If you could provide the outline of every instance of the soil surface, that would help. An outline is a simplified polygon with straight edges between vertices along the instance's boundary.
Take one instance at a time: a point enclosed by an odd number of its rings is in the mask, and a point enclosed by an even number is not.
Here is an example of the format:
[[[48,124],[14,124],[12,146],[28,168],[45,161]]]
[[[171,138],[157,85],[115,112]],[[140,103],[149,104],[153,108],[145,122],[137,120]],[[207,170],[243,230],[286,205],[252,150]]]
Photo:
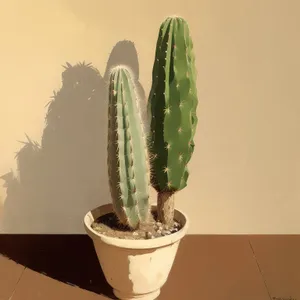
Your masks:
[[[164,236],[172,234],[179,231],[183,227],[180,223],[175,220],[173,226],[169,227],[157,221],[157,215],[154,213],[152,213],[152,217],[150,222],[146,224],[141,224],[139,228],[135,230],[132,230],[126,226],[120,224],[115,214],[113,213],[109,213],[99,218],[92,223],[91,227],[96,231],[109,237],[113,237],[123,239],[143,240],[148,239],[158,238]]]

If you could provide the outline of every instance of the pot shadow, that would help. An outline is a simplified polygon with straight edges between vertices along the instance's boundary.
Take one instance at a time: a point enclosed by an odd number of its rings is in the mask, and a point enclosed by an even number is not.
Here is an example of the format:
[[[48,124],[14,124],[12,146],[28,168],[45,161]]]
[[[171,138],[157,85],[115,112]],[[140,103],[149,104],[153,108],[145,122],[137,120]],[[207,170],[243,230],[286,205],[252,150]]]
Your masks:
[[[90,64],[80,63],[73,66],[67,62],[62,73],[62,88],[53,94],[52,98],[47,105],[47,110],[41,143],[32,140],[26,135],[27,140],[16,156],[18,171],[18,177],[12,171],[0,177],[4,182],[7,196],[4,203],[0,230],[4,234],[0,235],[1,242],[0,253],[38,272],[44,272],[49,276],[55,279],[73,284],[85,289],[100,293],[111,290],[104,278],[91,241],[87,235],[73,235],[77,233],[83,233],[83,216],[90,210],[98,206],[110,202],[106,162],[107,122],[107,82],[110,69],[115,65],[124,64],[131,68],[140,98],[142,107],[146,107],[146,101],[144,89],[139,82],[139,66],[137,54],[134,44],[130,41],[125,40],[117,43],[111,52],[103,78],[97,69]],[[146,113],[143,119],[147,125]],[[64,234],[69,235],[53,235],[53,233]]]
[[[0,244],[1,254],[10,259],[31,269],[61,282],[87,290],[97,294],[106,296],[110,299],[117,299],[113,294],[112,289],[105,278],[100,265],[91,239],[86,235],[55,235],[49,234],[45,235],[35,234],[31,235],[25,234],[2,234],[0,237]]]

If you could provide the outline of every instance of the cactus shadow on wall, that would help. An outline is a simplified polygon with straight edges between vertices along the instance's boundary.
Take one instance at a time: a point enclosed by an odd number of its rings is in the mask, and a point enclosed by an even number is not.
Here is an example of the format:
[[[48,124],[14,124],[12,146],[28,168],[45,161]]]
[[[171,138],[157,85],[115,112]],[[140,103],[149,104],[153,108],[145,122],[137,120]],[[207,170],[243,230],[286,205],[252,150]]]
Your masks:
[[[73,66],[67,63],[62,74],[62,88],[55,93],[48,104],[41,144],[33,141],[26,135],[27,140],[16,156],[18,169],[18,180],[12,172],[0,177],[4,181],[7,194],[0,223],[2,233],[83,233],[83,216],[89,210],[99,205],[110,202],[110,197],[108,184],[106,158],[107,132],[107,94],[106,90],[109,71],[114,65],[125,64],[133,70],[141,101],[145,101],[145,93],[139,81],[139,67],[137,54],[134,44],[129,41],[119,41],[111,52],[103,78],[91,64],[80,63]]]

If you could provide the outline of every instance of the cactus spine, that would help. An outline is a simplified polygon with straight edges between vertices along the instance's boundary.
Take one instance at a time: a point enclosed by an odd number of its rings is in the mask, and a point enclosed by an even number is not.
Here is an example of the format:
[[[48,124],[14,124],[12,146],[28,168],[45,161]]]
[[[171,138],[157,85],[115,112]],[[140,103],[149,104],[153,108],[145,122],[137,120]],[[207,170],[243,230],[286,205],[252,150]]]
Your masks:
[[[150,178],[148,160],[148,151],[145,136],[139,111],[139,102],[130,70],[123,66],[117,66],[111,70],[109,82],[109,109],[108,113],[109,117],[108,124],[108,167],[110,188],[114,210],[121,224],[126,225],[135,230],[141,222],[147,222],[150,215],[149,194]]]
[[[172,224],[174,216],[174,200],[172,196],[175,192],[181,190],[186,187],[189,174],[187,165],[190,160],[194,150],[194,138],[197,122],[196,110],[198,102],[196,84],[196,77],[195,58],[193,50],[193,45],[187,22],[182,17],[169,17],[161,24],[157,41],[155,59],[152,75],[152,85],[149,97],[148,108],[150,115],[151,128],[149,145],[152,156],[152,166],[153,172],[151,182],[153,186],[158,192],[158,216],[161,221],[166,224]]]

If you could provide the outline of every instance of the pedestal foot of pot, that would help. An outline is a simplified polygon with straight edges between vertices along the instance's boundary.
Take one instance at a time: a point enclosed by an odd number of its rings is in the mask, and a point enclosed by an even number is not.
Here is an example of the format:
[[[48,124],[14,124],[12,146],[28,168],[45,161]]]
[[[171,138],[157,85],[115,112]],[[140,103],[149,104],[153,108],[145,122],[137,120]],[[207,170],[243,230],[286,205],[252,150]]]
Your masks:
[[[150,293],[144,294],[133,294],[123,293],[119,291],[114,289],[113,292],[116,297],[121,300],[156,300],[157,298],[160,294],[160,289]]]

